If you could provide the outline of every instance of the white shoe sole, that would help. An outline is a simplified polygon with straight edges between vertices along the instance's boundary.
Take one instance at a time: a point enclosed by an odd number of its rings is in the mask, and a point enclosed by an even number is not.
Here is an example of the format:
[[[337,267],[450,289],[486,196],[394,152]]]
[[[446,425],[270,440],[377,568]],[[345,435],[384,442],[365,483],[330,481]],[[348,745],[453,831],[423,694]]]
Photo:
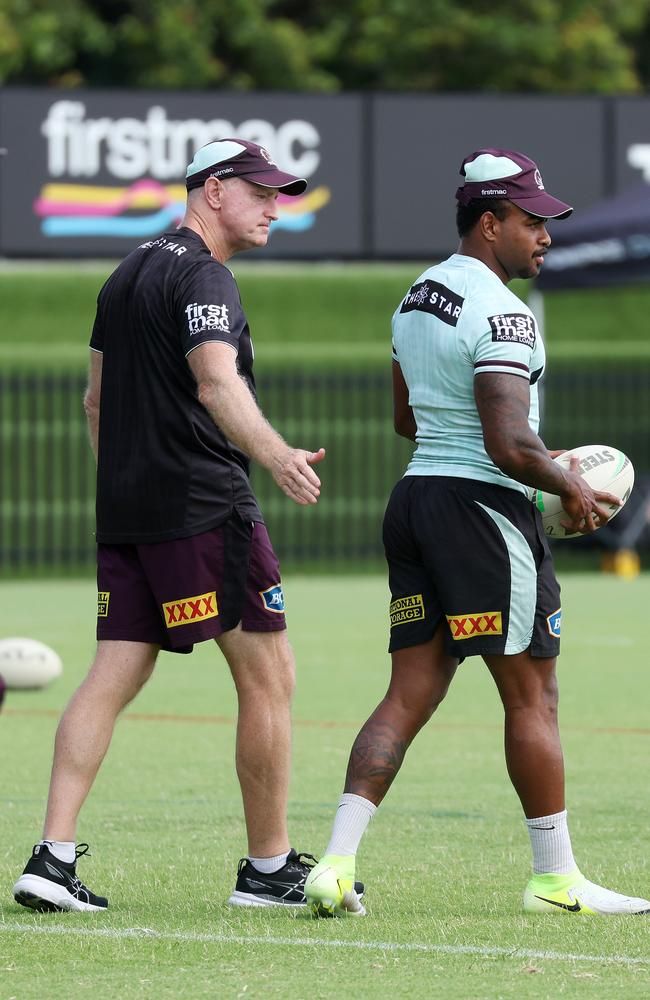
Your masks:
[[[108,908],[98,906],[84,902],[71,895],[64,887],[40,876],[27,874],[21,876],[14,886],[13,893],[17,902],[26,907],[34,910],[103,912]]]
[[[228,904],[233,906],[254,907],[298,908],[304,908],[306,903],[284,902],[279,899],[264,899],[248,893],[245,893],[235,890],[228,900]]]

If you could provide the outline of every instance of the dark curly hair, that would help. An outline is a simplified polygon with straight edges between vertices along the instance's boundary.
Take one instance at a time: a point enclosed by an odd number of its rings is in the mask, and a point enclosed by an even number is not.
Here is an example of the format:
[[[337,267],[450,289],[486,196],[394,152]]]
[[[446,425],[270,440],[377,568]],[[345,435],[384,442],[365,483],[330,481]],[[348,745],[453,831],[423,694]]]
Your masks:
[[[505,219],[508,209],[509,202],[502,198],[479,198],[470,200],[467,206],[457,202],[456,222],[458,234],[461,238],[468,235],[485,212],[492,212],[498,220]]]

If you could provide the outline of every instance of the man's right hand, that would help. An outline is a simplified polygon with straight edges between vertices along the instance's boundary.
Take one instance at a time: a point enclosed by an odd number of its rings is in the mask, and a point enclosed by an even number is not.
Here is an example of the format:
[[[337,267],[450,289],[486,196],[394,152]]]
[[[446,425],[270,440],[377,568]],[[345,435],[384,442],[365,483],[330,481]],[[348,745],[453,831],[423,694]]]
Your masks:
[[[273,460],[269,467],[272,474],[277,484],[289,498],[301,505],[314,504],[318,501],[320,493],[320,480],[311,467],[325,458],[325,448],[320,448],[316,453],[286,446]]]
[[[575,456],[570,459],[570,467],[566,473],[567,483],[567,492],[560,494],[562,505],[567,515],[567,519],[561,522],[568,532],[577,532],[581,534],[589,534],[606,523],[611,515],[608,509],[602,506],[603,502],[617,506],[621,505],[622,501],[611,493],[600,491],[594,491],[579,473],[579,459]]]

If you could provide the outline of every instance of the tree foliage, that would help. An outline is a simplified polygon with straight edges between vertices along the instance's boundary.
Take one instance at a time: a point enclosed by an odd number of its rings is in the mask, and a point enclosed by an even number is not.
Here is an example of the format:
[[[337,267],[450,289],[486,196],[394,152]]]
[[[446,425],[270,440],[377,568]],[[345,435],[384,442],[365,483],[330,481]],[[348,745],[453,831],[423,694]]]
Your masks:
[[[0,0],[0,82],[65,86],[118,86],[185,89],[269,90],[330,92],[339,90],[557,92],[607,93],[640,91],[650,80],[650,0],[521,0],[326,0],[106,0]]]

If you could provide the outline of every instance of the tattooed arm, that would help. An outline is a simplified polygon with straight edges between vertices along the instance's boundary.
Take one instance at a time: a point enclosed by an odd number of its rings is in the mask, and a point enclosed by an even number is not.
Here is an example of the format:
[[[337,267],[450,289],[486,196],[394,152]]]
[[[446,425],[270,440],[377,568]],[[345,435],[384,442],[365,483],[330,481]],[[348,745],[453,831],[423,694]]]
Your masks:
[[[567,470],[552,460],[542,441],[529,425],[530,388],[527,379],[508,374],[482,373],[474,378],[474,393],[482,425],[485,448],[492,461],[508,476],[526,485],[560,496],[567,515],[567,523],[570,530],[586,532],[595,530],[594,513],[601,524],[608,519],[608,511],[597,504],[597,499],[610,499],[609,494],[592,491],[579,473],[577,460],[572,460],[571,468]]]
[[[530,389],[528,380],[516,375],[485,373],[476,376],[474,380],[475,399],[482,425],[485,449],[494,463],[509,476],[526,485],[560,495],[567,491],[569,486],[569,474],[550,458],[542,441],[529,425]]]

